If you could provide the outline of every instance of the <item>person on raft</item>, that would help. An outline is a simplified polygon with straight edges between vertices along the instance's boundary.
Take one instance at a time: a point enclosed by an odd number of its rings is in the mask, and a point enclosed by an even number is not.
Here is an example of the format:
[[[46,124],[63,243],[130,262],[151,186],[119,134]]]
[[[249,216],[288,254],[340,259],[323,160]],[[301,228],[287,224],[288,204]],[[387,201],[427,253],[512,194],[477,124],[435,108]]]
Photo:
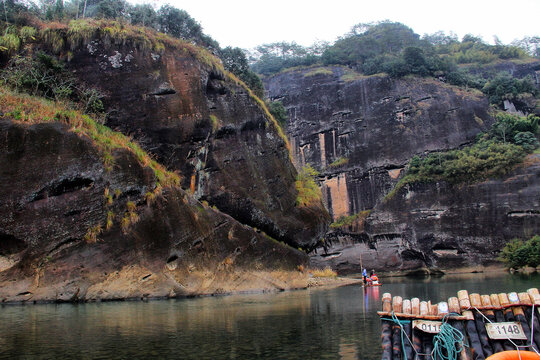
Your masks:
[[[370,284],[373,285],[377,285],[379,284],[379,280],[373,269],[370,273]]]
[[[367,280],[367,272],[366,268],[363,268],[363,272],[362,273],[363,277],[363,281],[364,285],[366,285],[368,281]]]

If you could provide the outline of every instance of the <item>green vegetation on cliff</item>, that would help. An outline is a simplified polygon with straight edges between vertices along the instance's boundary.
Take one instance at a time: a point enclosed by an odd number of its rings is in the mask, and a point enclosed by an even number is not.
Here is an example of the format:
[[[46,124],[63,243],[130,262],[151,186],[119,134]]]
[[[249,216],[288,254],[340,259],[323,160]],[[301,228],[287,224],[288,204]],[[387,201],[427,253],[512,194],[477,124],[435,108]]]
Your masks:
[[[225,68],[237,76],[252,89],[257,96],[263,97],[263,89],[261,80],[249,67],[246,55],[242,49],[229,47],[220,48],[219,43],[203,32],[202,26],[185,11],[165,3],[158,10],[149,4],[140,4],[132,5],[125,0],[96,0],[42,1],[40,8],[26,1],[16,0],[10,0],[3,3],[4,15],[1,20],[5,20],[9,26],[4,28],[0,22],[0,31],[4,33],[0,38],[0,52],[15,52],[20,48],[21,44],[34,37],[36,29],[44,21],[49,23],[48,27],[56,28],[64,26],[71,21],[91,18],[100,20],[107,19],[115,20],[122,25],[129,25],[148,28],[208,49],[222,60]],[[56,46],[55,51],[63,47],[62,39],[55,34],[49,34],[48,39]],[[74,34],[82,39],[92,37],[91,33],[82,34],[76,30]],[[23,37],[16,35],[11,28],[22,27]],[[161,43],[152,42],[153,50],[158,51],[164,47]],[[83,22],[80,30],[92,30],[93,25],[89,27]],[[109,30],[114,37],[120,32],[113,27]],[[150,42],[146,41],[138,45],[147,46]]]
[[[475,144],[461,149],[431,153],[422,158],[416,156],[411,159],[408,165],[405,175],[385,198],[391,198],[403,187],[408,184],[443,181],[454,184],[474,182],[504,175],[512,170],[514,166],[522,162],[526,155],[531,152],[539,146],[537,138],[539,118],[535,116],[521,117],[504,113],[497,113],[496,121],[489,133],[480,135]]]
[[[408,75],[429,76],[453,85],[482,90],[489,98],[491,103],[502,108],[504,100],[518,101],[516,106],[527,112],[533,112],[535,105],[534,98],[538,96],[538,92],[531,78],[515,79],[506,71],[498,72],[495,65],[504,62],[511,62],[518,64],[534,61],[540,55],[537,42],[531,37],[510,45],[505,45],[498,41],[493,45],[488,44],[478,37],[466,34],[460,42],[455,35],[447,35],[441,32],[421,37],[410,28],[400,23],[385,21],[376,23],[355,25],[350,32],[331,44],[323,43],[306,48],[294,43],[280,42],[258,46],[252,55],[253,60],[252,68],[255,72],[265,75],[275,74],[285,69],[318,64],[320,66],[345,66],[363,75],[370,75],[385,73],[392,77],[402,77]],[[304,76],[331,75],[331,71],[319,66]]]
[[[522,61],[538,54],[537,48],[531,48],[531,42],[524,40],[513,45],[504,45],[499,41],[494,45],[489,45],[480,38],[466,34],[460,42],[455,35],[447,35],[441,32],[421,37],[410,28],[400,23],[387,21],[355,25],[349,33],[341,37],[332,44],[322,43],[309,47],[304,47],[294,43],[280,42],[262,45],[255,49],[253,68],[256,72],[267,75],[279,72],[283,69],[299,66],[308,66],[316,63],[324,65],[345,65],[362,72],[367,75],[384,72],[394,76],[402,76],[407,74],[430,75],[439,76],[448,74],[452,78],[458,78],[454,73],[459,72],[458,64],[479,65],[514,59]]]
[[[297,177],[295,184],[298,193],[296,202],[297,206],[308,206],[316,204],[321,201],[322,193],[314,178],[320,174],[312,167],[309,164],[305,166],[298,172]]]
[[[8,70],[4,72],[4,82],[17,89],[23,88],[33,94],[56,99],[81,101],[86,103],[83,110],[93,113],[101,112],[101,94],[73,83],[73,79],[63,69],[62,60],[69,60],[75,50],[88,45],[92,40],[101,39],[105,47],[125,45],[144,51],[163,53],[166,48],[192,56],[211,70],[245,89],[250,97],[258,104],[267,117],[270,125],[274,127],[288,149],[290,149],[287,137],[264,103],[250,87],[238,76],[246,78],[261,93],[263,89],[256,86],[259,80],[250,78],[245,66],[239,68],[236,74],[227,70],[223,62],[208,50],[194,44],[190,41],[172,37],[149,28],[144,28],[106,19],[80,19],[62,23],[56,22],[36,23],[37,28],[32,28],[34,36],[29,38],[24,35],[30,32],[23,27],[9,26],[10,30],[19,41],[19,46],[11,51],[0,51],[0,55],[7,61],[11,59]],[[34,56],[20,57],[16,56],[18,50],[24,50],[22,39],[26,39],[30,46],[37,42],[59,57],[57,59],[41,53]],[[234,69],[235,60],[225,64]]]
[[[0,87],[0,105],[3,117],[8,117],[19,122],[30,124],[53,122],[59,122],[68,125],[71,131],[83,137],[90,139],[101,153],[104,166],[110,171],[114,165],[114,152],[118,149],[126,150],[134,154],[142,166],[151,168],[154,173],[157,188],[164,186],[175,186],[179,184],[179,175],[168,171],[161,165],[154,160],[138,145],[126,136],[98,123],[88,115],[83,114],[79,111],[71,109],[69,105],[62,102],[55,102],[36,97],[18,93],[9,90],[4,87]]]
[[[365,210],[349,216],[343,216],[339,217],[336,221],[331,224],[330,227],[335,229],[338,228],[349,227],[355,224],[362,226],[365,220],[369,215],[371,212],[371,210]]]
[[[511,268],[518,269],[526,266],[535,267],[540,266],[540,235],[536,235],[524,242],[520,239],[514,239],[507,243],[500,253],[499,259],[505,263]]]

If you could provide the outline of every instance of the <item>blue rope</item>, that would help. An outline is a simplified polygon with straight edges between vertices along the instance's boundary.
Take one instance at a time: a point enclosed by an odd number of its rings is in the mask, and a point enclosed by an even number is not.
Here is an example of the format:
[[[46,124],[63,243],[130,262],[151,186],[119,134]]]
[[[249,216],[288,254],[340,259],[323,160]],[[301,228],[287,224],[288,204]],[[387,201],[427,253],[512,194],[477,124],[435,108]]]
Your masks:
[[[445,321],[448,314],[443,319],[443,324],[441,325],[440,332],[433,337],[434,345],[431,358],[439,360],[457,360],[461,351],[462,351],[464,344],[464,337],[462,333]]]
[[[399,325],[401,329],[401,336],[402,354],[402,358],[403,360],[407,360],[407,358],[405,350],[405,344],[403,335],[405,332],[403,328],[403,324],[410,323],[412,322],[409,320],[402,320],[398,319],[395,315],[393,311],[392,310],[391,316],[393,317],[389,318],[381,318],[381,320],[391,321]]]

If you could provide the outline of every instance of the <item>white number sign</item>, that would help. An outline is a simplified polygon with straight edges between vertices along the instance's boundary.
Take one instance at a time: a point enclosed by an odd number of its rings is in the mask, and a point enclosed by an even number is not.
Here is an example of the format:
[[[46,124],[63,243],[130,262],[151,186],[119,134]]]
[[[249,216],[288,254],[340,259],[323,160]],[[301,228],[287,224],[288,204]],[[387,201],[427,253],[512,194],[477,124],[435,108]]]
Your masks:
[[[527,340],[523,330],[521,324],[517,322],[506,322],[502,323],[486,323],[486,328],[489,338],[494,339],[510,339]]]
[[[415,328],[428,333],[439,333],[442,322],[437,321],[417,320],[413,320],[413,328]]]

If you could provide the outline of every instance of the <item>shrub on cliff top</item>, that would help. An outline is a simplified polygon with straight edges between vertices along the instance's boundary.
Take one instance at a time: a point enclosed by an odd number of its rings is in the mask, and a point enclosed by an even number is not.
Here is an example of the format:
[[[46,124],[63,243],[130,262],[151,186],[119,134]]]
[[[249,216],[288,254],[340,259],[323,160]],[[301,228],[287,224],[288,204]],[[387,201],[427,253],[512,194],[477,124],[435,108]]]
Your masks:
[[[484,180],[488,178],[502,176],[512,170],[515,165],[523,161],[526,153],[523,147],[509,143],[502,143],[492,140],[484,140],[474,145],[458,150],[443,152],[432,153],[423,158],[414,156],[409,163],[407,173],[396,185],[386,197],[387,199],[391,198],[403,187],[408,184],[428,182],[445,181],[454,184]]]
[[[474,145],[455,150],[431,153],[422,158],[415,156],[409,162],[406,174],[385,198],[391,198],[404,186],[408,184],[427,182],[446,181],[453,184],[483,180],[504,175],[513,169],[515,165],[523,161],[527,153],[532,152],[540,145],[536,137],[539,129],[539,118],[533,115],[522,117],[505,113],[499,113],[495,115],[497,119],[488,134],[481,134]]]

